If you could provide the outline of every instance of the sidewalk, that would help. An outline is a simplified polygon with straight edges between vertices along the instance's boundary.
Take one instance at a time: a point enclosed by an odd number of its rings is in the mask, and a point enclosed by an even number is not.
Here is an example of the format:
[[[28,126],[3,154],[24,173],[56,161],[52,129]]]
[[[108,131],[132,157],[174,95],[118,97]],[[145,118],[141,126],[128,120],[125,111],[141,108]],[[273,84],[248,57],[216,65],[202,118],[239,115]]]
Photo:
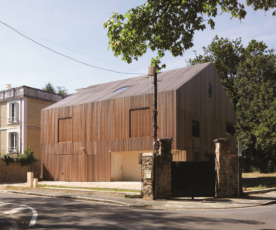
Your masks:
[[[220,209],[241,208],[272,204],[276,204],[276,192],[271,192],[264,194],[254,194],[250,195],[245,198],[236,199],[200,198],[196,198],[192,201],[190,198],[186,198],[166,200],[162,200],[146,201],[140,198],[126,198],[121,196],[121,194],[116,194],[116,192],[111,194],[99,191],[92,191],[81,189],[62,189],[54,188],[56,189],[44,188],[24,188],[24,190],[4,190],[3,184],[0,192],[10,193],[16,193],[28,195],[33,195],[47,197],[65,198],[83,200],[88,201],[108,203],[133,207],[147,208],[160,209]]]

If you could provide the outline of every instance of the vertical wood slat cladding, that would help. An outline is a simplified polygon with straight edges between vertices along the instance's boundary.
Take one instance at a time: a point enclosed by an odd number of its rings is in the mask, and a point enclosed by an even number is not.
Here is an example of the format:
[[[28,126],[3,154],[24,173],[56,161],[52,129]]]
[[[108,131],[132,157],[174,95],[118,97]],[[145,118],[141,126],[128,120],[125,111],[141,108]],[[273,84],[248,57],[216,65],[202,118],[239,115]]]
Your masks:
[[[135,151],[151,151],[152,147],[151,127],[152,93],[143,95],[131,96],[62,107],[42,110],[41,123],[41,148],[43,169],[43,179],[48,180],[87,181],[110,181],[110,152]],[[226,137],[226,122],[236,124],[235,114],[212,64],[208,66],[176,90],[158,92],[158,117],[157,121],[158,131],[158,138],[174,136],[172,149],[182,149],[188,145],[201,146],[208,149],[214,149],[213,140],[219,137]],[[72,117],[72,142],[58,143],[58,120],[67,117]],[[200,138],[192,138],[192,120],[200,121]],[[185,160],[200,160],[204,155],[194,156],[188,150],[185,154]],[[149,108],[149,120],[145,122],[142,118],[146,112],[143,108]],[[208,98],[208,83],[212,84],[213,98]],[[139,124],[136,128],[131,125],[132,117]],[[231,142],[235,143],[235,138],[231,136]],[[146,128],[149,124],[150,129]]]
[[[213,140],[217,138],[230,138],[231,144],[231,148],[234,152],[236,143],[235,137],[226,135],[226,121],[232,124],[236,124],[236,118],[235,113],[221,83],[213,65],[208,65],[205,70],[200,72],[188,82],[181,87],[176,92],[176,106],[177,132],[176,139],[177,143],[176,149],[183,149],[187,146],[199,146],[210,150],[214,148]],[[192,137],[192,120],[200,121],[200,138]],[[203,155],[198,158],[194,156],[192,151],[187,151],[187,160],[205,160]],[[208,84],[212,84],[212,98],[208,97]]]
[[[151,127],[152,93],[145,95],[133,96],[78,105],[42,110],[41,122],[44,126],[41,130],[41,148],[44,168],[43,177],[46,180],[86,181],[110,181],[110,152],[129,151],[151,151],[152,147]],[[158,108],[159,112],[158,117],[158,137],[169,136],[176,136],[176,130],[168,125],[171,121],[168,119],[173,119],[175,115],[175,107],[173,103],[176,101],[175,92],[162,92],[158,93]],[[59,120],[67,117],[72,117],[72,124],[73,142],[58,143],[58,130]],[[137,111],[139,128],[137,137],[130,137],[130,111]],[[150,117],[145,121],[142,119],[146,116]],[[163,102],[170,105],[162,105]],[[174,148],[176,143],[173,143]]]
[[[59,142],[65,142],[72,141],[72,118],[66,118],[64,119],[60,119],[58,120],[59,124],[58,130]]]
[[[150,133],[151,127],[151,116],[150,109],[148,108],[143,108],[139,109],[136,109],[130,110],[129,114],[130,118],[130,123],[129,127],[130,131],[130,138],[133,137],[147,137],[151,136],[151,131]]]

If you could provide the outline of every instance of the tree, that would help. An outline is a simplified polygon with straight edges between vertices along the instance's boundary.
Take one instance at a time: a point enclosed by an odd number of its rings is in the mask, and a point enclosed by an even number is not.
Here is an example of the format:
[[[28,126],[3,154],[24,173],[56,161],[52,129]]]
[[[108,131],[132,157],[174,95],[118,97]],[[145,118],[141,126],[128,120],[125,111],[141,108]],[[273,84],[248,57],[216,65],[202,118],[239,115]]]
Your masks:
[[[238,74],[235,83],[238,89],[237,93],[240,99],[237,104],[237,123],[236,128],[237,138],[242,141],[245,148],[246,157],[249,158],[253,165],[258,168],[263,172],[273,171],[276,161],[274,151],[276,144],[276,116],[275,112],[276,106],[276,56],[273,49],[269,50],[264,43],[252,40],[244,52],[245,57],[238,69]]]
[[[50,82],[46,84],[44,88],[42,88],[42,90],[52,93],[56,93],[56,91],[52,84]]]
[[[237,119],[237,124],[235,127],[235,134],[238,140],[243,143],[245,165],[247,170],[252,166],[264,172],[273,170],[275,163],[275,159],[274,150],[276,146],[276,116],[275,112],[276,106],[276,56],[273,49],[267,49],[265,43],[252,40],[245,49],[241,44],[241,38],[230,41],[221,37],[220,39],[216,36],[210,45],[203,47],[204,55],[198,55],[193,59],[189,59],[187,63],[196,64],[212,61],[225,88],[228,97],[231,101],[236,111]]]
[[[214,65],[222,83],[235,111],[236,109],[236,105],[239,99],[237,93],[236,85],[234,83],[235,78],[236,80],[238,67],[243,59],[244,48],[241,42],[241,38],[234,40],[230,41],[226,38],[220,38],[216,35],[211,44],[206,47],[203,47],[204,54],[202,56],[201,54],[197,55],[196,51],[194,51],[196,56],[194,59],[189,59],[188,62],[189,64],[194,65],[207,62],[213,62]]]
[[[61,86],[57,86],[57,90],[55,89],[53,85],[50,82],[46,84],[44,88],[42,88],[42,90],[52,93],[56,93],[64,97],[67,95],[68,95],[68,89],[64,88],[66,87]]]
[[[64,97],[68,95],[68,89],[64,88],[66,87],[61,86],[57,86],[58,92],[58,94]]]
[[[241,20],[245,17],[246,13],[244,9],[244,5],[235,0],[196,0],[148,0],[145,4],[138,6],[127,11],[124,15],[117,13],[112,13],[112,16],[103,24],[104,28],[108,30],[107,34],[109,39],[108,44],[116,57],[122,54],[122,60],[131,63],[133,59],[136,60],[147,52],[148,47],[153,51],[157,51],[157,57],[151,59],[151,65],[156,66],[158,70],[165,67],[165,64],[161,65],[160,59],[165,55],[165,51],[170,51],[174,57],[183,55],[184,51],[192,47],[193,43],[194,32],[198,30],[202,30],[206,29],[205,20],[213,30],[215,26],[214,18],[218,15],[218,11],[231,13],[231,16]],[[247,5],[252,6],[255,10],[262,9],[266,11],[276,7],[276,0],[270,0],[264,1],[262,0],[247,0]],[[272,14],[276,16],[276,10]]]

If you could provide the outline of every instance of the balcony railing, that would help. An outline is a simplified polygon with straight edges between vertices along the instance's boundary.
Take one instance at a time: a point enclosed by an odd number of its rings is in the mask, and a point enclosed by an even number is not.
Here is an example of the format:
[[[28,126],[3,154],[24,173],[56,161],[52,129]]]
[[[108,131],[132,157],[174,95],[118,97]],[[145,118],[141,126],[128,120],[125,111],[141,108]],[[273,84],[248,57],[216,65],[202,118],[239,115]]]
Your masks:
[[[8,117],[8,122],[9,124],[14,123],[19,123],[19,118],[17,117],[10,117],[9,119]]]
[[[18,148],[16,147],[9,147],[8,150],[9,153],[17,153],[18,152]]]

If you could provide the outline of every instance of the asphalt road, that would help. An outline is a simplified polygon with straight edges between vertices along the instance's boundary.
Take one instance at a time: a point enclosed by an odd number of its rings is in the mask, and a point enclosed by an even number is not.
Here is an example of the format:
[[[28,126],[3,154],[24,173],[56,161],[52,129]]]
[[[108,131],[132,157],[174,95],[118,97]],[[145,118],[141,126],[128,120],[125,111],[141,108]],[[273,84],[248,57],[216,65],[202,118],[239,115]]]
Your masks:
[[[74,229],[171,229],[261,229],[265,230],[272,229],[276,229],[276,205],[262,206],[252,208],[213,210],[197,210],[193,211],[189,210],[158,210],[138,208],[125,207],[99,203],[55,198],[48,198],[15,194],[0,193],[0,229]],[[35,225],[29,227],[30,223]]]

